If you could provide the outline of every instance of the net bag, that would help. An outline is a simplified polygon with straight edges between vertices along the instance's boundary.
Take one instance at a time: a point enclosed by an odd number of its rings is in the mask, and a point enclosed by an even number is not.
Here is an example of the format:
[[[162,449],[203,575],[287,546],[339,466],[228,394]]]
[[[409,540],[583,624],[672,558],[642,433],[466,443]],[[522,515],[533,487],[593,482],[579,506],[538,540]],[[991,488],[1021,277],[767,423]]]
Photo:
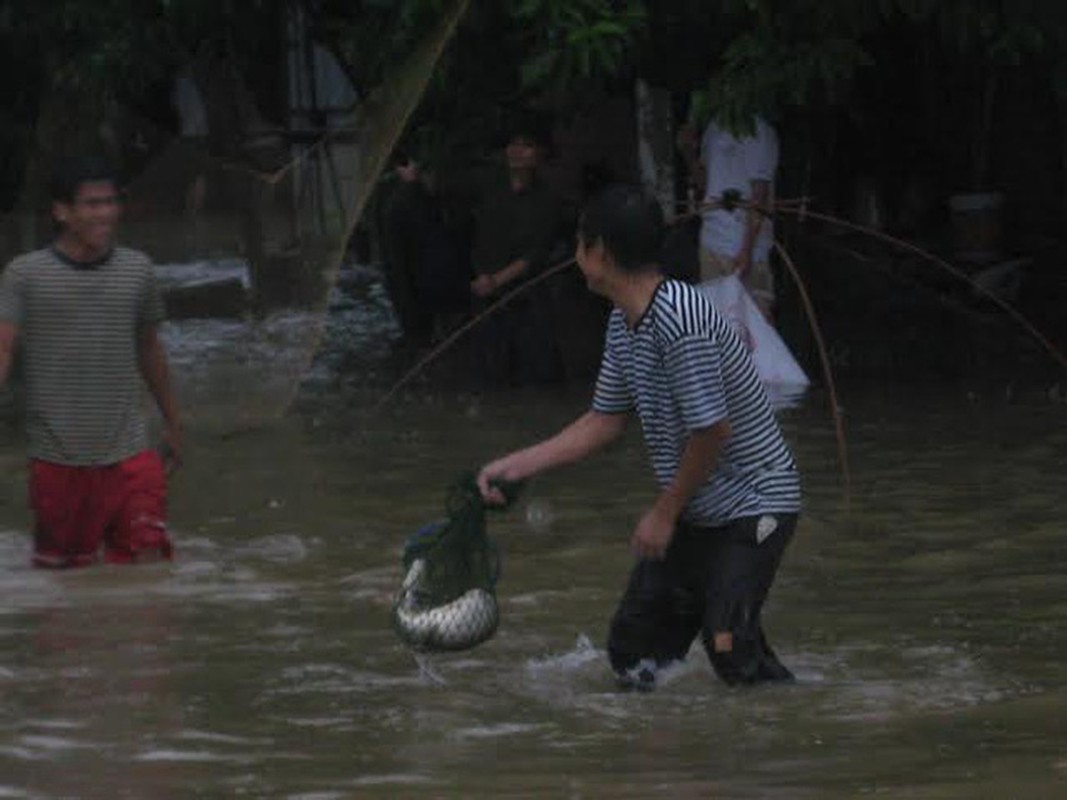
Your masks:
[[[495,633],[500,618],[495,590],[499,572],[499,553],[486,532],[486,508],[473,475],[467,475],[449,489],[446,503],[447,519],[424,526],[405,545],[403,556],[404,578],[393,606],[393,625],[399,637],[412,648],[422,651],[456,651],[471,648],[487,640]],[[511,503],[517,493],[517,485],[501,485],[506,501],[505,507]]]

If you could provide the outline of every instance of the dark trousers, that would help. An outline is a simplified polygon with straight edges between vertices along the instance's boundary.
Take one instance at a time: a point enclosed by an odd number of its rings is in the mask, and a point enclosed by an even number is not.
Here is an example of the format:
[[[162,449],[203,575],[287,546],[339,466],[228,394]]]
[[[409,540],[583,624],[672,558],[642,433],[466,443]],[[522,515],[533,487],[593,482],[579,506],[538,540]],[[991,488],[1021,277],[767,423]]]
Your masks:
[[[792,679],[791,673],[780,663],[767,642],[761,623],[761,611],[784,551],[794,533],[798,515],[772,515],[778,526],[760,542],[759,516],[738,519],[723,527],[699,528],[682,523],[677,528],[663,560],[640,560],[635,566],[611,624],[608,646],[612,666],[621,677],[645,660],[659,666],[684,658],[695,636],[699,633],[710,661],[718,676],[729,685]],[[639,680],[654,684],[654,671]]]
[[[561,366],[557,349],[550,304],[551,299],[542,287],[534,287],[495,311],[480,324],[477,342],[479,350],[479,366],[483,385],[489,386],[526,386],[547,384],[560,380]]]

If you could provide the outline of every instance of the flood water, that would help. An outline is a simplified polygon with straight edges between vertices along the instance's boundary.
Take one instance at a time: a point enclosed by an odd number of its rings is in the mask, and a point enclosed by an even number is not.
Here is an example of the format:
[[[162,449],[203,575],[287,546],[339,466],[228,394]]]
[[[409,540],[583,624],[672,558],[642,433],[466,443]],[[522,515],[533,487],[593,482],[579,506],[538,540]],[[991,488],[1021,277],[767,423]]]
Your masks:
[[[873,385],[842,391],[853,487],[846,502],[831,417],[819,392],[781,417],[804,477],[806,509],[766,608],[767,634],[800,681],[792,686],[737,690],[718,683],[699,648],[650,696],[615,691],[602,642],[629,566],[628,532],[653,492],[636,425],[621,445],[596,459],[530,483],[516,508],[492,517],[490,532],[503,551],[501,628],[493,640],[469,652],[416,659],[395,637],[388,619],[405,537],[440,514],[449,481],[493,455],[548,433],[585,408],[586,390],[473,393],[413,389],[377,415],[353,387],[305,392],[295,412],[269,425],[247,425],[235,408],[201,399],[190,410],[189,462],[172,483],[171,518],[178,551],[174,564],[50,573],[30,570],[24,466],[16,437],[5,445],[0,472],[0,798],[338,798],[413,797],[940,798],[1067,796],[1067,626],[1067,533],[1063,523],[1067,406],[1039,391],[1017,394],[933,385],[920,391]],[[178,348],[177,366],[185,380],[204,364]],[[189,330],[172,334],[172,344],[196,340]]]

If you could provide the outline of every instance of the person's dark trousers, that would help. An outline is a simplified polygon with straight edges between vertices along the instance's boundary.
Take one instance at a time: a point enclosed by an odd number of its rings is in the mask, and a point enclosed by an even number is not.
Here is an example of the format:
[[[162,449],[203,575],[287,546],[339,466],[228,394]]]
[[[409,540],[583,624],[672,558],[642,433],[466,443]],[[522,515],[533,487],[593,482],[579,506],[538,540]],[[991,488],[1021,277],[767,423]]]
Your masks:
[[[477,337],[480,371],[482,385],[488,387],[525,386],[549,383],[559,379],[561,371],[551,327],[552,322],[549,310],[537,303],[543,296],[534,288],[528,291],[532,296],[518,296],[502,307],[496,308],[479,323]],[[479,306],[478,313],[486,311],[491,303],[499,299],[495,296]]]
[[[635,566],[611,624],[608,645],[611,664],[623,683],[638,682],[637,688],[650,688],[655,679],[655,668],[684,658],[698,632],[717,676],[729,685],[791,680],[793,675],[782,665],[767,642],[761,623],[761,610],[786,548],[795,531],[797,514],[744,517],[716,528],[699,528],[682,523],[677,528],[663,560],[641,559]]]
[[[562,365],[557,348],[557,341],[554,329],[555,322],[551,296],[544,286],[535,286],[528,290],[514,320],[512,335],[514,357],[511,372],[515,383],[522,386],[543,385],[558,382],[562,377]]]
[[[432,331],[433,318],[426,310],[420,300],[409,266],[398,261],[385,265],[385,285],[398,322],[406,340],[417,345],[425,344],[429,341]]]

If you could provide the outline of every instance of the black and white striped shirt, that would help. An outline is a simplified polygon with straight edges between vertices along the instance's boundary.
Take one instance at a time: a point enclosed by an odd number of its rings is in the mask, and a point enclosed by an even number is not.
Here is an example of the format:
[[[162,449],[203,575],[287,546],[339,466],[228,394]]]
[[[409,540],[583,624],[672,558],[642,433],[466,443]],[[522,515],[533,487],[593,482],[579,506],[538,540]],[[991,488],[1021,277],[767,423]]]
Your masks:
[[[668,279],[658,286],[647,310],[632,330],[619,309],[615,309],[609,318],[604,352],[592,404],[595,411],[616,414],[637,410],[658,484],[665,488],[674,478],[690,433],[728,419],[732,431],[713,474],[693,497],[682,515],[688,522],[703,526],[721,525],[738,518],[767,513],[794,513],[800,510],[800,486],[797,468],[748,353],[731,326],[696,288]]]
[[[28,454],[31,458],[75,466],[114,464],[147,448],[146,422],[143,410],[143,385],[138,363],[138,328],[159,323],[164,315],[151,261],[138,251],[117,247],[102,261],[89,265],[72,263],[50,247],[17,257],[7,266],[0,281],[0,320],[12,323],[18,328],[26,386]]]

